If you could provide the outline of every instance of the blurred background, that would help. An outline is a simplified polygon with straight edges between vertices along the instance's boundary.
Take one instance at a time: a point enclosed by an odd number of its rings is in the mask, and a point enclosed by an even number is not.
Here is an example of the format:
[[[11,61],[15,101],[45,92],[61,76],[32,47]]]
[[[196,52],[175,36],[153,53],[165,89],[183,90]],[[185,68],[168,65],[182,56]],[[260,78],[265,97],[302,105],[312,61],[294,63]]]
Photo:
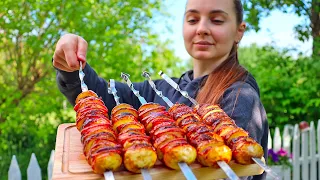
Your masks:
[[[153,78],[158,78],[157,73],[160,69],[172,76],[180,76],[184,71],[191,69],[190,58],[184,48],[182,36],[182,27],[183,17],[186,0],[169,1],[151,0],[89,0],[77,1],[39,0],[31,1],[1,0],[0,5],[0,179],[8,179],[8,172],[12,155],[16,155],[24,179],[26,179],[26,171],[32,152],[36,155],[42,171],[43,178],[47,178],[47,165],[51,151],[55,148],[56,131],[59,124],[75,121],[75,114],[71,106],[57,88],[55,80],[55,72],[51,62],[56,43],[63,34],[74,33],[83,37],[89,44],[87,60],[100,76],[108,79],[113,78],[120,81],[120,72],[126,72],[130,74],[133,81],[142,81],[141,72],[147,70],[154,74]],[[320,117],[320,72],[320,28],[320,1],[302,0],[274,1],[257,0],[253,1],[243,0],[248,29],[240,45],[239,56],[241,62],[257,79],[261,92],[261,99],[267,112],[271,131],[276,127],[282,128],[287,124],[295,124],[301,121],[317,121]]]

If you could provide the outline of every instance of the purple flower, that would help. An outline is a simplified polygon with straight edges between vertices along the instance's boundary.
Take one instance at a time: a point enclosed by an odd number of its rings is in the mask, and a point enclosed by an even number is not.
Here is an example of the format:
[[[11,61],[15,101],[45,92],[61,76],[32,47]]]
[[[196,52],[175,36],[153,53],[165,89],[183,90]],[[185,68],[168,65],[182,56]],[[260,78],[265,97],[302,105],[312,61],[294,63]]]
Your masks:
[[[268,155],[272,156],[272,154],[276,154],[275,153],[273,149],[269,149],[268,151]]]
[[[277,155],[282,156],[283,157],[288,155],[288,153],[285,149],[281,148],[277,153]]]
[[[268,152],[268,156],[270,156],[271,157],[273,162],[279,162],[279,158],[277,154],[272,150],[274,149],[269,149]]]

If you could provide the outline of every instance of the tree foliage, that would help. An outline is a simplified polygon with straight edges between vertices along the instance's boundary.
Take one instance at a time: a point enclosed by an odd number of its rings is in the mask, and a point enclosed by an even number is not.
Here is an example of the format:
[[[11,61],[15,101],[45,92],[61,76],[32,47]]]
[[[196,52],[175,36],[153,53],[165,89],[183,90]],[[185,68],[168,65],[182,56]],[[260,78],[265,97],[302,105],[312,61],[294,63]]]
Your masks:
[[[285,13],[293,13],[300,17],[302,17],[306,20],[301,22],[295,27],[295,29],[299,40],[304,41],[311,39],[313,40],[313,55],[316,57],[320,55],[320,0],[267,0],[269,1],[263,0],[243,0],[245,9],[246,21],[250,24],[249,27],[257,31],[259,30],[259,23],[262,18],[269,15],[272,10],[276,9],[281,11]]]
[[[320,84],[319,80],[320,76],[318,70],[320,67],[319,59],[314,59],[306,57],[301,57],[297,59],[293,59],[285,50],[281,52],[273,47],[258,47],[254,45],[253,46],[240,49],[239,57],[241,62],[254,76],[257,80],[260,88],[261,99],[267,112],[268,121],[271,129],[277,126],[282,127],[286,124],[293,124],[298,123],[301,121],[317,121],[320,116],[319,107],[320,109]]]
[[[75,115],[72,108],[58,90],[55,81],[55,72],[51,60],[56,43],[60,36],[66,33],[75,33],[85,38],[89,44],[87,58],[88,62],[97,72],[101,77],[120,80],[120,72],[130,73],[132,81],[142,80],[141,74],[142,70],[156,71],[174,66],[179,60],[167,46],[168,42],[159,41],[159,36],[152,31],[151,25],[157,16],[165,16],[163,1],[144,0],[121,1],[117,0],[95,1],[64,1],[52,0],[48,1],[2,0],[0,4],[0,105],[0,173],[2,178],[6,178],[11,157],[16,154],[24,178],[32,151],[36,154],[42,168],[42,173],[45,177],[47,164],[51,150],[54,149],[57,126],[65,122],[74,122]]]

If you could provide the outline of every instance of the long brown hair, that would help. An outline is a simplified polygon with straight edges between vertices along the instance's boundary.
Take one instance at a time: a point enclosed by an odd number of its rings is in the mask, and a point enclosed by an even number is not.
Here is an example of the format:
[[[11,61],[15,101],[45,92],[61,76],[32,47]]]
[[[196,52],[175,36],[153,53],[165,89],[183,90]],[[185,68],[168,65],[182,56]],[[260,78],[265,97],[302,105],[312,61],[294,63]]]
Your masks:
[[[231,86],[235,82],[241,80],[243,81],[247,76],[248,72],[245,68],[240,65],[239,62],[237,52],[237,43],[234,43],[231,51],[227,59],[217,67],[214,71],[209,74],[207,78],[203,83],[204,83],[197,96],[196,99],[199,103],[203,103],[218,104],[222,97],[226,89]],[[240,0],[234,0],[235,9],[236,13],[237,23],[239,25],[243,22],[243,8]]]

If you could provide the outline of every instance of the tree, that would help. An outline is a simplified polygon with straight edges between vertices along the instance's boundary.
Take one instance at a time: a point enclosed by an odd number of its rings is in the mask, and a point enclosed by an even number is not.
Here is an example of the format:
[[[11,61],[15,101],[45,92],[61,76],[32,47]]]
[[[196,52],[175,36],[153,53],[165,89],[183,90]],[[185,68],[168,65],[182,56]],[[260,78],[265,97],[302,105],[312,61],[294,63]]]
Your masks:
[[[301,121],[316,121],[319,119],[320,113],[318,109],[320,108],[320,95],[319,90],[320,86],[318,69],[320,68],[320,62],[318,58],[316,62],[311,58],[301,57],[294,59],[288,55],[286,51],[280,52],[272,47],[257,47],[255,44],[250,47],[241,48],[239,54],[239,58],[241,62],[255,77],[260,87],[261,100],[266,110],[269,123],[271,129],[278,127],[282,127],[286,124],[295,124]]]
[[[180,60],[167,47],[167,42],[161,42],[158,35],[152,32],[151,25],[157,15],[162,14],[163,1],[145,0],[118,1],[120,0],[84,1],[49,0],[51,1],[1,0],[0,5],[0,122],[0,175],[6,175],[12,155],[16,153],[21,169],[25,170],[33,151],[37,156],[45,176],[46,172],[46,164],[51,151],[55,144],[56,129],[59,124],[66,122],[74,122],[75,115],[72,108],[58,90],[55,81],[55,71],[52,65],[51,59],[55,45],[60,36],[66,33],[75,33],[85,38],[89,44],[87,58],[88,62],[97,72],[101,77],[120,80],[120,72],[130,73],[132,81],[142,80],[141,73],[144,69],[157,71],[161,69],[172,67]]]
[[[263,0],[244,0],[244,8],[246,12],[246,20],[250,25],[249,27],[257,31],[259,30],[259,22],[261,17],[268,16],[272,10],[276,9],[280,10],[285,13],[292,12],[300,17],[304,17],[306,19],[295,27],[299,40],[304,41],[308,40],[309,38],[313,38],[313,56],[317,58],[320,54],[320,0],[267,0],[269,1]]]
[[[162,67],[171,65],[178,61],[164,43],[158,42],[158,35],[151,32],[150,25],[154,14],[161,13],[161,1],[147,1],[143,0],[127,1],[110,0],[97,3],[94,1],[81,1],[77,2],[65,1],[38,1],[34,2],[26,1],[1,1],[0,6],[0,37],[1,41],[0,45],[1,61],[0,71],[7,76],[2,75],[0,79],[0,87],[4,89],[5,95],[0,96],[0,104],[12,104],[15,106],[19,105],[19,102],[31,93],[35,91],[35,85],[43,79],[52,75],[53,69],[50,60],[52,56],[55,44],[62,34],[69,32],[78,34],[84,37],[89,43],[88,61],[99,73],[102,77],[119,77],[120,70],[133,74],[133,78],[140,79],[140,74],[141,70],[149,68],[155,64],[159,64]],[[0,114],[0,121],[5,121],[3,114]],[[161,63],[157,62],[161,55],[162,60]]]

